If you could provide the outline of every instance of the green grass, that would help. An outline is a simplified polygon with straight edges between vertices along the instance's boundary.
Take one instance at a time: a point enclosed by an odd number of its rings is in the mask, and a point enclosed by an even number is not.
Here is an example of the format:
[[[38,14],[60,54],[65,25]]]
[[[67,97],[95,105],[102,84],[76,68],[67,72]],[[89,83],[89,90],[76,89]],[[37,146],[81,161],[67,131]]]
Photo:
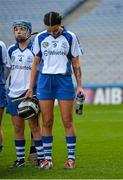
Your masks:
[[[26,166],[23,168],[21,168],[10,170],[9,167],[15,158],[15,154],[13,138],[13,129],[11,121],[9,116],[4,115],[3,127],[4,137],[4,146],[3,151],[0,155],[0,178],[7,179],[5,178],[9,178],[37,179],[87,179],[94,178],[101,179],[116,179],[123,178],[123,105],[111,106],[96,106],[84,105],[84,114],[81,116],[74,115],[75,125],[76,125],[77,137],[76,162],[76,168],[72,170],[64,170],[63,165],[67,157],[67,153],[64,136],[64,130],[61,121],[58,108],[55,108],[55,119],[53,131],[54,136],[53,151],[53,161],[54,167],[50,170],[39,170],[32,166],[28,163],[27,158],[29,150],[30,138],[30,131],[26,122],[26,141],[27,139],[26,148]]]

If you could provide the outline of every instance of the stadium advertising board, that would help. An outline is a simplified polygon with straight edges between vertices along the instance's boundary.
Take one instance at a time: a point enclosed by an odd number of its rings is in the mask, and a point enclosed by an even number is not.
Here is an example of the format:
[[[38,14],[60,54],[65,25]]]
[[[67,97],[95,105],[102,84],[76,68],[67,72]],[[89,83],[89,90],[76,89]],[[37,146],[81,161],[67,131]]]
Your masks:
[[[104,87],[106,88],[102,87],[104,88],[85,88],[86,96],[86,103],[89,104],[96,104],[94,105],[101,104],[119,104],[123,103],[123,88],[117,87]]]

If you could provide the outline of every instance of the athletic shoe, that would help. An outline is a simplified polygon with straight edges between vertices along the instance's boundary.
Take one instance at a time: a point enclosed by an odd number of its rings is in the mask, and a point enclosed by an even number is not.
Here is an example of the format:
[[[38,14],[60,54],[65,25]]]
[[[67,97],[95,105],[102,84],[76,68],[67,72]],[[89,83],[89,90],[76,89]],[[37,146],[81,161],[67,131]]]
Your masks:
[[[45,160],[43,159],[39,160],[38,158],[35,166],[35,167],[40,168],[40,164]]]
[[[29,162],[33,165],[36,165],[37,163],[37,154],[35,153],[30,153],[28,158]]]
[[[10,168],[17,168],[24,167],[25,166],[25,162],[23,158],[22,160],[15,160],[13,164],[13,165],[10,166]]]
[[[41,160],[39,164],[39,169],[46,169],[47,170],[52,168],[53,166],[53,164],[51,160],[42,160],[44,161]]]
[[[68,159],[65,163],[64,168],[67,169],[71,169],[75,168],[75,161],[71,159]]]

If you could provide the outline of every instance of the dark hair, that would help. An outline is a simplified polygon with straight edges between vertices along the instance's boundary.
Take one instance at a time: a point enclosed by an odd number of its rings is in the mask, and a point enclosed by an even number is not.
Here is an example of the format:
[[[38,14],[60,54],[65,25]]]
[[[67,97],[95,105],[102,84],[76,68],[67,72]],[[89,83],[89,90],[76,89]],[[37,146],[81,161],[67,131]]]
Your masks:
[[[48,26],[52,26],[61,24],[62,17],[61,17],[59,13],[55,12],[50,12],[44,15],[44,24]]]

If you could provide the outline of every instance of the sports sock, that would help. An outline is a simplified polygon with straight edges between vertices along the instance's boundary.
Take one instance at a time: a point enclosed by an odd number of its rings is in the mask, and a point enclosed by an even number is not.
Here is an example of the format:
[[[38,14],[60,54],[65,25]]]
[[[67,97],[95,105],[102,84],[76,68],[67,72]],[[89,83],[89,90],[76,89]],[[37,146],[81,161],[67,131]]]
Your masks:
[[[24,161],[25,155],[25,140],[15,140],[16,153],[17,159],[18,160],[22,160],[23,159]]]
[[[76,140],[76,136],[67,136],[66,139],[67,146],[68,154],[68,159],[76,160],[75,159],[75,154]]]
[[[52,147],[53,137],[51,136],[43,136],[42,138],[44,150],[45,155],[45,159],[50,160],[52,160]]]
[[[44,151],[43,146],[41,138],[40,140],[35,140],[34,143],[35,141],[35,145],[37,156],[38,161],[39,160],[43,160],[44,158]]]

